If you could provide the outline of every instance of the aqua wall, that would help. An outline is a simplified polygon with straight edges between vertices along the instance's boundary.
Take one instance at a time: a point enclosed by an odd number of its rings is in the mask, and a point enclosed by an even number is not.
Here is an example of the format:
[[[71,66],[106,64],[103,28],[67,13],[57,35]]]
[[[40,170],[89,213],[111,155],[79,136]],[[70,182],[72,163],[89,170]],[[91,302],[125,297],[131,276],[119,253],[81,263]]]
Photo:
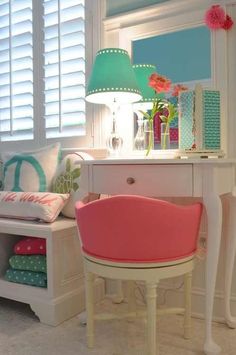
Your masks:
[[[189,29],[167,34],[136,41],[133,42],[133,54],[132,56],[134,64],[143,63],[155,64],[159,73],[168,77],[175,83],[211,78],[211,43],[210,32],[207,27],[202,26],[197,28]]]
[[[106,0],[107,12],[107,16],[111,16],[134,10],[148,6],[168,1],[170,0]]]

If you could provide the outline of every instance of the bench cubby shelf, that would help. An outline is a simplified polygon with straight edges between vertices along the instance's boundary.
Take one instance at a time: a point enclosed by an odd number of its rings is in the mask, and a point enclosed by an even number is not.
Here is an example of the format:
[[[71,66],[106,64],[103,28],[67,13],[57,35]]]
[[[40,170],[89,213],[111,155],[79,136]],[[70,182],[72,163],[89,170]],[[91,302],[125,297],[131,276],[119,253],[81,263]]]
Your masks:
[[[5,218],[0,218],[0,297],[6,298],[29,304],[31,308],[39,318],[41,322],[50,325],[55,326],[72,317],[81,312],[85,308],[84,295],[84,280],[82,259],[80,251],[79,240],[77,234],[77,226],[75,220],[66,218],[59,218],[54,222],[50,224],[41,222],[17,220]],[[8,262],[9,258],[13,253],[13,247],[16,242],[24,236],[38,237],[46,239],[47,254],[47,288],[43,288],[14,283],[4,280],[4,276],[5,272],[9,266]],[[104,283],[100,278],[96,285],[96,295],[97,299],[101,299],[104,295]]]

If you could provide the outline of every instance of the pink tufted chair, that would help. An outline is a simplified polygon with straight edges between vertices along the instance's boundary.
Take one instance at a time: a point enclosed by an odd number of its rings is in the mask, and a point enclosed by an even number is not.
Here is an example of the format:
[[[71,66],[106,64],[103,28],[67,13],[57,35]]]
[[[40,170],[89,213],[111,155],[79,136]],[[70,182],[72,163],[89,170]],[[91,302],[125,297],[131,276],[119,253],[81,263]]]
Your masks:
[[[119,195],[85,204],[77,201],[76,208],[76,215],[81,243],[85,270],[86,282],[87,337],[88,347],[93,347],[94,329],[94,318],[93,282],[95,274],[107,278],[122,280],[145,281],[146,285],[147,315],[147,337],[148,355],[157,355],[156,340],[156,291],[159,280],[180,275],[185,275],[185,296],[184,321],[185,337],[189,338],[190,334],[191,310],[191,273],[194,266],[194,257],[196,252],[199,228],[202,210],[201,203],[183,206],[156,199],[137,196]]]

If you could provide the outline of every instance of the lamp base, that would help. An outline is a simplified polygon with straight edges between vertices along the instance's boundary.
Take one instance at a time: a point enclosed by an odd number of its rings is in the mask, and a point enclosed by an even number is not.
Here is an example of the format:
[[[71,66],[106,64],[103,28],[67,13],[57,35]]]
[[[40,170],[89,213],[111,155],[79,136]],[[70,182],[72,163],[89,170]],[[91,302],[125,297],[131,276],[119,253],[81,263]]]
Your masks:
[[[123,139],[115,132],[111,132],[111,133],[107,140],[107,146],[109,150],[110,155],[113,156],[118,156],[121,150],[123,143]]]

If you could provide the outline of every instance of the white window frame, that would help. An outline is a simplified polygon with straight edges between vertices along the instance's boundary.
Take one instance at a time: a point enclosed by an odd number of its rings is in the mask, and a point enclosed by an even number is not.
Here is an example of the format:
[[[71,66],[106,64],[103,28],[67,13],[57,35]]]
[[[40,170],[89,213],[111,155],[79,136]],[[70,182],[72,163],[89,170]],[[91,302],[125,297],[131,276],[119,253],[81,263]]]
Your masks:
[[[51,144],[57,142],[61,142],[62,148],[75,149],[83,147],[92,147],[100,145],[100,119],[96,120],[96,109],[93,105],[86,103],[86,135],[78,137],[63,137],[46,139],[46,132],[44,120],[44,88],[43,77],[44,73],[43,68],[43,1],[33,0],[33,43],[39,44],[33,46],[34,74],[34,81],[33,85],[34,93],[34,139],[22,141],[8,141],[0,142],[0,152],[7,151],[15,151],[30,150]],[[88,78],[96,52],[102,47],[103,41],[103,31],[102,20],[105,16],[105,0],[85,0],[85,26],[86,50],[85,54],[86,60],[86,82]]]

